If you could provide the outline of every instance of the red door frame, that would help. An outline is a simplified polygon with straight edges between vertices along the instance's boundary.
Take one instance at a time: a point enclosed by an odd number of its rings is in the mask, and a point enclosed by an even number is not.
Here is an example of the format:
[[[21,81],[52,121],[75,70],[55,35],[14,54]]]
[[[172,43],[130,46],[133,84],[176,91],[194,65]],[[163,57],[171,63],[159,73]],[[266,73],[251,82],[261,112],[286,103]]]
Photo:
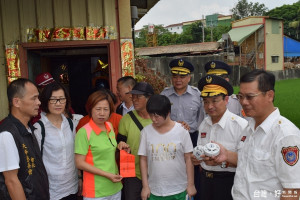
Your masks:
[[[56,42],[34,43],[21,43],[19,46],[19,54],[21,70],[21,76],[24,78],[28,78],[27,50],[32,50],[50,49],[55,48],[72,48],[89,47],[93,47],[106,46],[108,49],[108,54],[109,74],[110,74],[109,81],[112,91],[116,94],[116,87],[117,81],[121,76],[121,72],[120,49],[120,45],[118,40],[110,40],[88,41],[68,41]]]

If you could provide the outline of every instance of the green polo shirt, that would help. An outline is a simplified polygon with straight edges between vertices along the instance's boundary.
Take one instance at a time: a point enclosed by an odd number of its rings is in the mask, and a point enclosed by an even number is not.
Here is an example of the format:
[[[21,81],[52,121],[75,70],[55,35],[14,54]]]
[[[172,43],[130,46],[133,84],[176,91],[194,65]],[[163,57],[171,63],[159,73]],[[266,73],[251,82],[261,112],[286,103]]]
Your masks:
[[[118,174],[118,168],[116,164],[115,158],[115,154],[117,143],[115,138],[115,134],[112,128],[111,129],[107,122],[105,123],[107,131],[103,131],[91,120],[77,132],[75,140],[75,153],[78,154],[85,155],[86,157],[85,161],[90,164],[104,171],[115,174]],[[96,175],[88,172],[84,171],[83,178],[83,188],[82,195],[85,197],[93,198],[110,196],[119,192],[122,188],[122,183],[120,182],[114,183],[110,180],[105,177]]]
[[[118,131],[119,129],[119,134],[121,134],[127,137],[127,142],[125,143],[129,144],[131,150],[131,154],[135,156],[135,165],[136,177],[140,179],[141,179],[141,175],[140,168],[138,152],[140,141],[140,131],[133,120],[132,119],[129,114],[125,114],[120,121]],[[135,115],[138,120],[142,125],[144,127],[152,123],[152,121],[149,117],[149,119],[145,119],[139,116],[135,110],[133,110],[134,115]]]

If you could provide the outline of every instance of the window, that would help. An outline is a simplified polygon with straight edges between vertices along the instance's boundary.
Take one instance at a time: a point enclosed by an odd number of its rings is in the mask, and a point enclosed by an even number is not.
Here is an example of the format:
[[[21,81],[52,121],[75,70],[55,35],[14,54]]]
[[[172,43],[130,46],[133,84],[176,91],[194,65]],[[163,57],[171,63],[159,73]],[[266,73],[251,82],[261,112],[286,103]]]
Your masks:
[[[271,56],[272,60],[272,63],[278,63],[279,61],[279,56]]]
[[[277,34],[281,33],[279,32],[281,27],[280,26],[278,19],[277,21],[275,21],[273,19],[272,24],[272,34]]]

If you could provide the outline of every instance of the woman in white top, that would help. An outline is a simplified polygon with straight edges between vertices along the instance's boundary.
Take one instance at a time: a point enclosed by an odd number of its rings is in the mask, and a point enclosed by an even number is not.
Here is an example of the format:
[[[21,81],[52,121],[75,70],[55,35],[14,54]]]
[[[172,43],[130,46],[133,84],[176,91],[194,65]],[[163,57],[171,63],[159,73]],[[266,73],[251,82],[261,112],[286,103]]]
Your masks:
[[[171,103],[167,96],[161,95],[153,95],[148,100],[146,108],[153,123],[145,127],[141,132],[140,144],[138,154],[140,157],[140,166],[143,186],[141,194],[141,200],[173,199],[186,199],[187,194],[190,200],[196,193],[196,190],[194,184],[194,168],[191,161],[191,156],[193,149],[192,142],[188,131],[184,129],[181,124],[171,120],[170,116],[171,108]]]
[[[37,139],[42,152],[43,161],[48,175],[49,183],[50,199],[56,200],[60,199],[67,200],[77,200],[78,185],[78,171],[75,166],[74,155],[74,148],[75,132],[76,122],[66,118],[63,112],[70,107],[70,98],[64,86],[56,82],[53,82],[45,87],[40,96],[41,106],[42,110],[40,122],[34,124],[36,129],[34,133]],[[45,133],[43,138],[43,132]]]

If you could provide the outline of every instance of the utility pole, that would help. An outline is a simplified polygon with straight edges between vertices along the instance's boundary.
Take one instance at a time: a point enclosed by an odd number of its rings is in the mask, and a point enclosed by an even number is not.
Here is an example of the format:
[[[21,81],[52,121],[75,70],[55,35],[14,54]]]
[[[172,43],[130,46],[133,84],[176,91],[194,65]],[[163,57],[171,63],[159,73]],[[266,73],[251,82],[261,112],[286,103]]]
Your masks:
[[[148,27],[147,41],[145,42],[147,42],[147,46],[149,47],[153,47],[157,46],[157,30],[156,32],[154,24],[149,24]]]
[[[211,30],[211,43],[213,40],[213,30],[212,32],[213,27],[212,18],[211,20],[211,28],[210,26]]]
[[[205,42],[204,28],[204,15],[202,15],[202,34],[203,42]]]

